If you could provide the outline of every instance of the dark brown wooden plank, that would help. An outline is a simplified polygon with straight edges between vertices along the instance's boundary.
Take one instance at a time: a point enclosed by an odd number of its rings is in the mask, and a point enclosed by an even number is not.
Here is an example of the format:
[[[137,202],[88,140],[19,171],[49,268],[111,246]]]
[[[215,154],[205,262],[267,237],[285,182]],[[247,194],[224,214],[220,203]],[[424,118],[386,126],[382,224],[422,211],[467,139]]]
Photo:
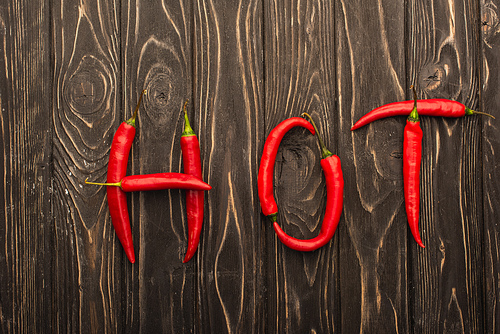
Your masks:
[[[343,164],[346,187],[344,213],[344,224],[340,226],[340,247],[341,331],[347,333],[363,332],[372,333],[409,333],[407,281],[407,225],[403,202],[402,161],[402,146],[404,119],[395,118],[381,120],[353,132],[349,129],[360,117],[374,108],[387,103],[404,99],[407,94],[407,83],[405,75],[405,4],[391,1],[366,2],[362,1],[338,1],[336,8],[337,50],[338,106],[341,117],[339,130],[340,154]]]
[[[297,1],[286,2],[276,1],[265,1],[264,41],[265,47],[265,136],[278,124],[285,119],[307,112],[313,117],[325,142],[333,153],[337,153],[336,133],[339,122],[339,114],[335,107],[335,43],[334,6],[333,2]],[[273,332],[320,333],[338,330],[340,320],[338,253],[339,242],[337,237],[319,250],[308,253],[298,252],[283,245],[277,238],[270,222],[264,218],[268,255],[267,259],[269,294],[267,328]],[[320,165],[321,153],[316,138],[305,129],[294,129],[284,137],[278,153],[275,168],[275,193],[278,206],[278,222],[286,233],[297,238],[308,239],[318,235],[326,207],[326,188]]]
[[[200,319],[200,332],[213,333],[238,332],[254,333],[264,326],[261,320],[263,316],[262,305],[263,292],[260,213],[256,191],[259,154],[263,138],[262,134],[264,114],[263,96],[262,41],[262,7],[259,1],[199,1],[194,5],[193,72],[193,93],[194,109],[190,114],[194,130],[198,133],[202,152],[203,176],[213,188],[207,195],[204,226],[198,256],[198,283],[197,290]]]
[[[50,112],[51,76],[48,64],[50,60],[49,37],[46,32],[49,27],[49,8],[46,3],[33,3],[29,1],[18,1],[0,6],[0,126],[1,130],[0,143],[0,171],[2,175],[0,189],[0,241],[2,245],[0,253],[0,331],[5,333],[38,332],[47,331],[50,327],[50,317],[53,313],[51,295],[51,241],[50,236],[53,231],[50,212],[51,159],[51,125]]]
[[[481,134],[480,118],[474,117],[460,119],[422,118],[421,125],[424,132],[421,174],[421,210],[420,229],[426,249],[419,249],[412,241],[409,248],[412,254],[410,274],[413,291],[411,311],[412,326],[416,332],[439,333],[450,331],[469,332],[483,332],[481,295],[482,291],[481,238],[482,200],[480,164],[481,160],[480,146]],[[473,108],[477,105],[478,82],[477,43],[478,33],[473,20],[478,16],[476,5],[473,1],[456,1],[452,2],[438,1],[413,1],[408,8],[408,34],[410,42],[408,48],[410,81],[415,79],[420,90],[419,95],[425,98],[442,97],[459,101]]]
[[[482,122],[483,128],[482,136],[483,174],[483,187],[484,195],[483,199],[484,217],[484,294],[483,301],[485,318],[484,333],[500,333],[500,235],[499,216],[500,198],[499,194],[500,188],[500,178],[498,167],[500,163],[497,153],[500,149],[500,138],[498,122],[500,115],[500,103],[498,89],[500,82],[500,41],[499,37],[500,15],[500,1],[481,1],[481,41],[483,58],[482,71],[482,83],[483,91],[481,97],[481,106],[482,111],[493,114],[497,119],[483,118]]]
[[[125,329],[125,307],[123,303],[126,295],[125,281],[122,277],[125,267],[130,266],[114,231],[109,217],[105,188],[83,184],[86,177],[100,181],[105,180],[110,145],[114,133],[124,118],[121,108],[119,21],[119,2],[111,1],[55,1],[51,3],[53,68],[52,77],[54,81],[53,100],[54,146],[53,163],[54,167],[53,184],[54,247],[53,252],[52,280],[54,317],[51,324],[56,332],[101,332],[121,331]]]
[[[130,115],[135,108],[140,92],[144,89],[148,90],[139,113],[137,125],[137,139],[132,153],[133,173],[182,172],[180,145],[180,139],[184,122],[182,106],[191,95],[192,86],[191,75],[192,62],[191,39],[192,6],[189,1],[152,2],[146,1],[131,1],[122,11],[123,52],[124,70],[122,74],[125,111]],[[134,294],[129,301],[131,306],[128,311],[132,320],[132,330],[143,333],[179,333],[192,332],[196,328],[195,259],[186,264],[182,264],[187,244],[187,227],[183,190],[135,193],[131,197],[131,209],[135,218],[133,226],[138,262],[130,282]]]
[[[38,3],[21,0],[0,5],[0,167],[4,177],[0,189],[0,332],[30,332],[83,333],[296,332],[383,333],[500,332],[500,230],[498,226],[499,188],[495,152],[500,151],[497,122],[500,117],[499,82],[499,1],[462,1],[427,0],[398,3],[386,0],[371,3],[360,1],[177,1],[57,0]],[[270,223],[261,213],[257,193],[257,173],[265,137],[281,120],[307,111],[314,117],[329,148],[341,156],[345,182],[344,212],[334,240],[319,251],[304,254],[286,248],[276,237]],[[129,174],[182,170],[180,139],[183,126],[181,107],[189,97],[188,114],[201,142],[204,179],[214,187],[206,196],[205,219],[199,250],[189,263],[182,264],[187,244],[185,193],[178,190],[128,194],[137,264],[129,264],[109,219],[105,188],[83,185],[83,179],[105,180],[111,139],[119,124],[131,115],[142,89],[149,89],[140,110],[137,135],[132,150]],[[452,119],[422,117],[423,147],[420,229],[426,248],[420,250],[409,232],[403,201],[402,160],[403,117],[381,120],[353,133],[348,129],[366,112],[385,103],[411,98],[409,85],[416,82],[421,98],[446,97],[497,116],[497,121],[481,116]],[[275,190],[280,210],[278,222],[289,235],[308,238],[318,234],[325,208],[325,185],[316,138],[301,129],[293,129],[283,140],[276,165]]]

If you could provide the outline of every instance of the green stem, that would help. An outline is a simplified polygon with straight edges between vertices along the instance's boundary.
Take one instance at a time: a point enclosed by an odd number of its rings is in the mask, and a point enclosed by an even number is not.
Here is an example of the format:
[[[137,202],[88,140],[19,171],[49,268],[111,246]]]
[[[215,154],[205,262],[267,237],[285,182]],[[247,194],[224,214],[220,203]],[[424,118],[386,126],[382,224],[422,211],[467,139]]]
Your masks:
[[[185,100],[187,101],[184,103],[183,109],[185,122],[184,132],[182,133],[182,137],[189,136],[194,136],[196,135],[191,126],[190,125],[190,124],[187,113],[187,105],[189,100]]]
[[[132,117],[124,122],[126,122],[128,124],[134,127],[135,127],[135,122],[136,118],[143,96],[144,95],[146,94],[146,90],[143,90],[140,95],[139,100],[137,104],[136,108]]]
[[[122,181],[114,183],[102,183],[92,182],[88,182],[88,178],[85,180],[85,184],[97,185],[104,186],[114,186],[121,187]]]
[[[312,118],[308,113],[304,113],[302,114],[303,118],[305,116],[308,118],[312,125],[316,133],[320,146],[322,153],[323,160],[324,159],[328,157],[333,156],[333,152],[332,154],[326,147],[320,135],[315,123]]]
[[[471,109],[467,107],[465,107],[465,115],[474,115],[476,114],[488,116],[494,119],[496,118],[493,115],[483,112],[476,111]]]
[[[409,121],[414,122],[419,122],[419,116],[417,110],[417,95],[415,87],[413,85],[409,88],[412,89],[414,98],[414,105],[413,109],[410,114],[408,118]]]

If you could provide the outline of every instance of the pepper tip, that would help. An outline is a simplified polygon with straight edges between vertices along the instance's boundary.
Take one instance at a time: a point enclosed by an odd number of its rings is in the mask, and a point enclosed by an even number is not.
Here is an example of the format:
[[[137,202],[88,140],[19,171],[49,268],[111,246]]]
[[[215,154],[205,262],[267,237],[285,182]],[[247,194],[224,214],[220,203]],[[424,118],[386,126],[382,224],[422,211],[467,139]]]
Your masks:
[[[420,246],[420,247],[425,248],[425,246],[422,241],[419,235],[418,238],[415,238],[416,243]]]
[[[185,257],[182,262],[185,263],[189,262],[193,256],[194,255],[194,251],[193,253],[189,252],[187,253],[186,253]]]
[[[130,249],[126,249],[125,252],[127,257],[132,264],[136,262],[135,255],[133,248],[128,248]]]

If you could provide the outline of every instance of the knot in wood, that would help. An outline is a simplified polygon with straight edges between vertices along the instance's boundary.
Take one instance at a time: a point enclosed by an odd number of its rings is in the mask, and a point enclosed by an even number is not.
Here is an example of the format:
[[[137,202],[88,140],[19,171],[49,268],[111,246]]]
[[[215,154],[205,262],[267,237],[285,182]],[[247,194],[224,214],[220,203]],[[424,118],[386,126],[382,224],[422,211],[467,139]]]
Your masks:
[[[489,45],[488,40],[500,31],[500,23],[498,17],[496,5],[493,9],[493,5],[484,5],[481,9],[481,21],[482,35],[485,43]]]
[[[440,65],[434,64],[433,65],[425,66],[421,71],[419,77],[419,86],[424,90],[428,92],[430,91],[434,91],[441,87],[444,79],[446,76],[446,72],[444,67]]]
[[[146,81],[146,88],[148,93],[144,99],[144,109],[148,118],[154,126],[161,126],[175,118],[179,118],[181,115],[182,100],[186,97],[180,93],[183,85],[178,83],[176,79],[169,72],[153,71],[148,74]]]
[[[100,78],[88,72],[80,72],[72,76],[69,81],[67,91],[67,102],[75,112],[82,114],[91,114],[98,111],[103,99],[103,88],[104,84]]]
[[[93,57],[87,56],[82,59],[73,73],[65,84],[65,93],[64,95],[66,102],[73,111],[79,114],[86,115],[92,114],[102,110],[108,89],[111,84],[111,80],[102,63]]]
[[[389,120],[393,124],[390,129],[388,128],[384,130],[372,132],[368,134],[368,146],[374,162],[374,166],[378,174],[384,179],[396,183],[402,182],[402,142],[403,140],[402,135],[403,131],[402,124],[397,124],[397,120]]]
[[[168,105],[170,98],[170,94],[172,90],[172,84],[170,79],[168,75],[164,74],[157,74],[148,84],[148,102],[151,103],[151,107],[163,107]]]

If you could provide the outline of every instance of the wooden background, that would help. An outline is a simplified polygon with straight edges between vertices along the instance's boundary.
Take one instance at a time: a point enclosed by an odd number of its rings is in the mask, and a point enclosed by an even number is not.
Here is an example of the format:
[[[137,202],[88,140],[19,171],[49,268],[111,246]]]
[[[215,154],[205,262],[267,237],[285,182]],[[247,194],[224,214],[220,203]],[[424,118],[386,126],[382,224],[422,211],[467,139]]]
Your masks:
[[[1,203],[0,246],[0,329],[8,333],[500,333],[500,155],[500,40],[500,0],[376,0],[286,0],[194,1],[112,0],[0,0]],[[318,251],[303,254],[284,247],[261,212],[257,192],[257,173],[265,138],[280,121],[308,111],[316,121],[328,147],[341,158],[345,182],[344,211],[334,240]],[[205,198],[205,219],[199,250],[188,264],[181,263],[188,244],[184,193],[178,190],[128,194],[137,263],[129,264],[111,225],[104,188],[84,185],[85,178],[104,181],[112,136],[120,123],[130,117],[142,88],[149,91],[140,110],[128,174],[183,171],[179,141],[183,125],[181,106],[189,98],[189,117],[201,143],[204,179],[214,187]],[[404,208],[402,174],[403,117],[382,120],[354,132],[349,129],[363,114],[382,104],[411,98],[410,84],[416,84],[420,98],[446,97],[497,116],[497,120],[479,116],[456,119],[422,117],[423,139],[420,230],[426,249],[420,249],[409,233]],[[325,208],[325,186],[316,139],[299,128],[286,135],[277,156],[275,187],[281,227],[292,236],[308,238],[318,234]]]

